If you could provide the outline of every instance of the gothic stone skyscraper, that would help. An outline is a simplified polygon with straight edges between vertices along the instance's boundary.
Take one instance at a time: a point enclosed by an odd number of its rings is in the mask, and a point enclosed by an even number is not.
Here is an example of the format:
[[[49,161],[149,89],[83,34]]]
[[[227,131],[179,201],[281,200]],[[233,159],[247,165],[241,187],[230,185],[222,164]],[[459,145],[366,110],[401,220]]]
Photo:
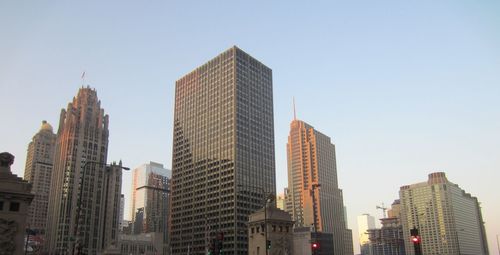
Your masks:
[[[118,232],[119,206],[121,183],[121,166],[106,167],[108,146],[108,115],[105,115],[98,99],[96,90],[88,88],[81,88],[66,109],[61,111],[54,158],[54,166],[52,174],[52,184],[49,201],[48,236],[49,245],[48,250],[52,254],[67,254],[73,252],[75,245],[80,254],[97,254],[113,241],[117,239]],[[79,211],[79,201],[81,201],[81,206]]]
[[[223,232],[224,237],[223,254],[247,254],[247,244],[248,240],[246,226],[249,214],[263,207],[264,199],[263,193],[275,193],[275,173],[272,74],[272,70],[238,48],[233,47],[176,81],[173,143],[171,241],[173,254],[186,254],[189,248],[191,254],[205,254],[210,240],[217,233]]]
[[[28,209],[28,227],[36,231],[40,235],[45,235],[45,229],[46,231],[49,195],[51,184],[51,178],[53,163],[53,159],[56,136],[51,125],[45,121],[43,121],[39,132],[35,134],[32,140],[29,144],[24,175],[24,179],[32,184],[32,192],[35,196]]]
[[[315,227],[318,232],[333,233],[333,249],[332,254],[352,254],[352,238],[345,238],[352,234],[348,228],[344,216],[343,195],[338,186],[336,162],[335,147],[331,142],[330,138],[316,130],[313,127],[302,121],[294,119],[291,124],[290,134],[288,138],[287,148],[288,166],[288,180],[289,198],[292,204],[292,218],[296,223],[296,227]],[[316,187],[319,183],[320,187]]]

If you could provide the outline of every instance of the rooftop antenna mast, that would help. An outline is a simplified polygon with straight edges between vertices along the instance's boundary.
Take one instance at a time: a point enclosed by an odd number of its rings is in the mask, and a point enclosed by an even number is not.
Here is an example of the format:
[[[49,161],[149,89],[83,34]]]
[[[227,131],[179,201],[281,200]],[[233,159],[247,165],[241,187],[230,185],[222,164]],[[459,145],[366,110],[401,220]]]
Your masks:
[[[296,120],[296,116],[295,101],[295,97],[293,97],[293,108],[294,120]]]
[[[84,71],[81,76],[82,84],[82,86],[85,86],[85,76],[86,72]]]

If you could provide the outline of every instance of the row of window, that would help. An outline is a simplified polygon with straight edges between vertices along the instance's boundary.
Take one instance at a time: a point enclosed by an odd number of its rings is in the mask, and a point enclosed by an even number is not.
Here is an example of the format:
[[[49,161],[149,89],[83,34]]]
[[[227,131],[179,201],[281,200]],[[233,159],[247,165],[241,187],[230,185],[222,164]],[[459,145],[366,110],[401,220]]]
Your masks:
[[[7,211],[16,212],[20,210],[20,203],[16,202],[12,202],[8,203],[7,201],[0,201],[0,211],[6,210]],[[9,204],[8,206],[6,205]]]

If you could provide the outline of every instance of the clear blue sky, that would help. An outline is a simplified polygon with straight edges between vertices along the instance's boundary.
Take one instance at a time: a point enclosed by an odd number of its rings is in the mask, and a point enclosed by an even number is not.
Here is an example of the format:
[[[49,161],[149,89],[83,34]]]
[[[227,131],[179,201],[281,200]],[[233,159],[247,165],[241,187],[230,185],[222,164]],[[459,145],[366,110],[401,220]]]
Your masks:
[[[379,203],[389,204],[398,197],[399,186],[426,180],[429,172],[445,170],[449,179],[479,198],[482,203],[492,254],[496,248],[495,235],[500,232],[500,208],[498,188],[500,173],[500,1],[317,1],[313,4],[288,1],[161,1],[20,1],[0,2],[0,106],[2,110],[0,150],[15,154],[14,172],[22,176],[28,143],[44,118],[57,128],[60,109],[66,107],[81,85],[80,74],[86,70],[88,84],[97,89],[102,105],[110,116],[110,161],[122,159],[125,165],[133,167],[153,160],[171,168],[172,128],[174,89],[175,80],[235,44],[273,69],[277,181],[278,191],[286,185],[286,141],[292,114],[292,96],[296,97],[298,117],[332,138],[337,147],[339,179],[348,213],[349,226],[353,229],[356,250],[358,250],[356,216],[367,212],[378,217],[382,214],[374,208]],[[130,174],[125,173],[124,193],[129,194]]]

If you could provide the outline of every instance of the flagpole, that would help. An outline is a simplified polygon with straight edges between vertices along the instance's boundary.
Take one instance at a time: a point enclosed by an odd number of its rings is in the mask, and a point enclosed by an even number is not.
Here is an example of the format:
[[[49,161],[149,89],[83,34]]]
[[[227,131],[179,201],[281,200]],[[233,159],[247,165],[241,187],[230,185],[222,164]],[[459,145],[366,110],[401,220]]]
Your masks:
[[[85,86],[85,76],[86,72],[84,71],[82,74],[81,78],[82,80],[82,86]]]

